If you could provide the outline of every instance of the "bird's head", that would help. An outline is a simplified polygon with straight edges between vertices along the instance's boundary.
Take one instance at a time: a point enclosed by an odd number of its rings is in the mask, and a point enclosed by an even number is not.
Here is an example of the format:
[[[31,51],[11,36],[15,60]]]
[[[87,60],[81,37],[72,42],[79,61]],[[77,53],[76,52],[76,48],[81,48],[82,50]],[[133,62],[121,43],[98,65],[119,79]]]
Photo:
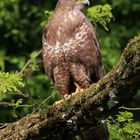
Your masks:
[[[77,6],[78,5],[90,5],[90,4],[89,0],[74,0]]]
[[[90,5],[90,1],[88,0],[58,0],[56,8],[57,10],[59,7],[63,8],[61,7],[66,8],[66,7],[69,8],[76,8],[80,10],[82,10],[85,6],[86,5]]]
[[[84,9],[85,5],[90,5],[90,4],[89,0],[73,0],[77,3],[75,3],[75,7],[79,9],[80,10]]]

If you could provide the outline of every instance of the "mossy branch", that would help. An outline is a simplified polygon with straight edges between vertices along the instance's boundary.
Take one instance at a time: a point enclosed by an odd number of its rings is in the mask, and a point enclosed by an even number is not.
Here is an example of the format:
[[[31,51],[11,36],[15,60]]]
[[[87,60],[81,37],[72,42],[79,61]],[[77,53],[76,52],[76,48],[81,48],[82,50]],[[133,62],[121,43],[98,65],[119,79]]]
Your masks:
[[[105,118],[117,108],[123,104],[130,102],[133,95],[135,95],[136,91],[140,86],[140,35],[139,35],[129,42],[120,59],[120,62],[102,79],[97,83],[92,85],[87,89],[72,96],[59,104],[55,104],[51,106],[47,109],[37,113],[30,114],[18,121],[10,124],[5,125],[5,128],[0,129],[0,140],[13,140],[18,139],[22,140],[29,139],[55,139],[55,138],[59,139],[65,138],[69,135],[74,135],[78,131],[79,127],[84,127],[88,122],[93,125],[100,120]]]

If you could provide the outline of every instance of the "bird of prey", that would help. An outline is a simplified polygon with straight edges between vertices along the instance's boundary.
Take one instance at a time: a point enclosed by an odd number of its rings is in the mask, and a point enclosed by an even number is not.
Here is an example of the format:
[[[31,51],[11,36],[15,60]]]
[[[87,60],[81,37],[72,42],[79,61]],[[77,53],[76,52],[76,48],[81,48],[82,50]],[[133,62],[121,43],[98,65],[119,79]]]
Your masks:
[[[83,89],[87,88],[91,84],[97,81],[103,77],[102,60],[98,41],[96,37],[96,32],[89,20],[85,16],[82,12],[85,4],[89,4],[89,0],[58,0],[54,13],[53,17],[45,27],[43,33],[42,39],[43,45],[43,59],[45,71],[50,79],[54,82],[56,87],[59,91],[62,96],[69,94],[75,91],[77,86]]]
[[[91,23],[82,12],[83,8],[87,3],[89,6],[89,0],[58,0],[52,19],[48,23],[45,27],[43,31],[42,39],[43,47],[43,59],[45,71],[50,79],[54,82],[56,87],[59,91],[62,97],[70,94],[76,90],[76,87],[80,87],[82,89],[89,87],[92,83],[96,82],[103,77],[103,70],[102,61],[99,44],[96,36],[96,32]],[[98,129],[95,128],[93,129],[95,134],[93,135],[94,139],[101,140],[107,140],[107,136],[103,136],[102,137],[103,132],[106,135],[106,127],[105,129],[101,122]],[[88,137],[86,136],[85,140]]]

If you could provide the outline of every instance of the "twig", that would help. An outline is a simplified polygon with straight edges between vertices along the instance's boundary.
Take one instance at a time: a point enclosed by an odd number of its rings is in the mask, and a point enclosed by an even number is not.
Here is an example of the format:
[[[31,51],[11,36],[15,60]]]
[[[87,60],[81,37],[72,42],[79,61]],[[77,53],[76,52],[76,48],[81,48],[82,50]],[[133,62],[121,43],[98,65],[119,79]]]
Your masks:
[[[29,97],[30,96],[22,93],[9,93],[9,94],[17,96],[20,96],[22,98],[28,99]]]
[[[29,59],[25,65],[21,70],[19,73],[19,75],[25,74],[23,73],[29,65],[33,60],[34,58],[30,58],[32,59]],[[30,96],[30,90],[28,88],[28,94],[29,92],[28,96],[35,104],[39,105],[39,103]],[[41,54],[42,50],[43,49],[39,50],[39,51],[36,56],[35,59],[37,56]],[[26,77],[25,76],[25,81],[27,85],[28,83]]]
[[[25,70],[33,60],[34,58],[30,58],[24,66],[19,73],[19,75],[22,75]],[[41,54],[42,50],[42,48],[37,54],[35,58],[37,57],[37,56]]]
[[[31,101],[32,101],[36,104],[39,105],[39,104],[36,100],[31,97],[33,96],[31,96],[29,87],[27,86],[28,94],[29,97]],[[27,84],[28,86],[28,82],[25,76],[24,75],[26,86]]]
[[[140,108],[130,108],[122,106],[120,107],[119,108],[119,109],[123,109],[133,111],[139,111],[140,109]]]
[[[7,123],[0,123],[0,129],[6,128],[5,127],[9,124]]]
[[[40,103],[42,104],[40,104],[34,109],[32,113],[36,112],[37,109],[47,101],[56,93],[54,93],[51,95],[43,101]]]
[[[14,106],[14,103],[10,102],[0,102],[0,106],[1,105]],[[29,108],[34,106],[36,104],[31,105],[28,105],[24,104],[26,105],[20,105],[16,106],[19,108],[20,107],[28,107]]]

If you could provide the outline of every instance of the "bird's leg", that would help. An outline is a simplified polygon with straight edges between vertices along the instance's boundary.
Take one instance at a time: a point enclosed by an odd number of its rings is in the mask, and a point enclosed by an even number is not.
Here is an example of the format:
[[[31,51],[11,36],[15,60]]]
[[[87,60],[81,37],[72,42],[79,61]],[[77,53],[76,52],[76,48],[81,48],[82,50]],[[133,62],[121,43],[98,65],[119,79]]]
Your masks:
[[[54,101],[56,102],[53,104],[58,105],[64,102],[64,100],[62,99],[58,101]]]
[[[58,90],[59,91],[62,98],[62,100],[56,102],[56,104],[60,104],[61,103],[65,101],[63,100],[66,100],[69,95],[67,94],[69,93],[68,88],[69,90],[70,77],[68,67],[69,69],[68,63],[67,65],[63,56],[62,55],[60,59],[59,57],[59,62],[60,62],[56,67],[54,70],[54,77],[55,85]]]
[[[63,100],[67,100],[71,98],[71,94],[66,94],[63,96]]]
[[[84,90],[79,86],[79,85],[75,83],[76,87],[75,93],[74,91],[72,94],[72,95],[76,94]]]
[[[74,92],[79,92],[83,90],[82,87],[81,89],[79,85],[76,86],[76,91]]]
[[[55,102],[56,105],[60,104],[70,97],[72,96],[70,95],[66,93],[67,94],[61,95],[62,99],[58,101]]]

